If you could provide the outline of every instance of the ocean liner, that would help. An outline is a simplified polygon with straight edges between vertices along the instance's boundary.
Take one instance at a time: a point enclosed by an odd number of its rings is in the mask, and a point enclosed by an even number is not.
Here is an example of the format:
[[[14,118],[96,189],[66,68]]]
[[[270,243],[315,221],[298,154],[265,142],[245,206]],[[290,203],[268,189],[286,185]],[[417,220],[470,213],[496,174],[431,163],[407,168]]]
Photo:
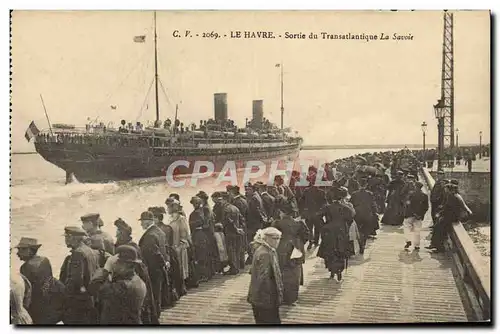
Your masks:
[[[40,131],[32,121],[26,133],[26,140],[33,138],[36,151],[47,161],[63,169],[66,173],[66,182],[71,182],[73,176],[81,183],[97,183],[136,179],[162,177],[173,163],[180,160],[189,162],[188,166],[177,166],[173,171],[174,175],[192,173],[196,161],[211,161],[214,165],[214,172],[220,172],[227,161],[234,161],[237,168],[244,168],[247,161],[258,160],[267,164],[273,161],[284,161],[297,159],[302,143],[302,138],[288,129],[283,129],[283,64],[277,64],[281,69],[281,125],[280,129],[263,117],[263,100],[252,100],[253,119],[246,121],[245,127],[238,128],[228,117],[227,93],[214,93],[214,119],[203,121],[198,125],[192,123],[187,127],[177,119],[177,105],[174,121],[167,119],[162,122],[159,115],[156,13],[154,13],[154,58],[155,68],[154,78],[155,90],[156,120],[150,127],[138,122],[134,124],[122,120],[118,129],[100,123],[96,124],[89,123],[83,128],[78,128],[73,125],[63,124],[51,124],[47,115],[48,129]],[[133,41],[144,42],[145,36],[136,36]],[[203,168],[198,172],[206,172]]]

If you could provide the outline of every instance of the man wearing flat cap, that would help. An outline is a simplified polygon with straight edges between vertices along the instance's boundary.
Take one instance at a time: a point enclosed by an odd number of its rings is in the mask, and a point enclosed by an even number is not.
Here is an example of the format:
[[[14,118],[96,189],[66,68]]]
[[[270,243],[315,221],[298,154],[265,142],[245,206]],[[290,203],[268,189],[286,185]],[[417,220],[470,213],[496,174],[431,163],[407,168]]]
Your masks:
[[[103,222],[98,213],[90,213],[92,214],[87,214],[81,217],[82,224],[82,228],[86,231],[89,238],[89,245],[97,245],[97,247],[102,246],[104,251],[112,255],[114,254],[114,240],[110,235],[105,232],[101,230],[101,226],[103,226]]]
[[[169,294],[170,291],[165,291],[164,286],[171,286],[165,280],[169,281],[168,270],[170,266],[170,260],[166,251],[167,244],[165,235],[158,226],[155,225],[153,213],[146,211],[141,214],[139,219],[141,225],[145,231],[139,242],[142,258],[148,269],[153,291],[153,294],[156,305],[157,315],[161,312],[161,305],[163,293]]]
[[[22,237],[18,245],[14,247],[18,249],[17,254],[20,260],[25,262],[21,266],[20,271],[29,281],[32,287],[31,298],[31,302],[27,309],[35,325],[44,324],[50,325],[58,323],[61,319],[63,309],[64,293],[64,287],[61,282],[53,277],[52,272],[52,268],[49,259],[43,256],[37,255],[38,250],[42,245],[38,243],[37,239],[32,238]]]
[[[72,253],[66,257],[62,265],[60,275],[60,280],[65,286],[65,299],[63,319],[63,323],[69,325],[75,325],[96,324],[97,320],[97,311],[95,307],[93,298],[88,291],[88,287],[91,277],[98,268],[98,259],[96,255],[90,247],[86,245],[84,241],[88,234],[80,227],[76,226],[68,226],[64,228],[65,243]]]
[[[89,287],[90,291],[96,296],[98,296],[101,302],[100,325],[119,325],[124,324],[137,325],[142,324],[141,316],[142,308],[147,292],[146,285],[136,273],[136,267],[141,261],[138,254],[137,249],[129,245],[121,245],[116,250],[116,260],[113,265],[112,274],[108,270],[100,268],[95,274]],[[108,278],[110,274],[112,275],[112,280]]]

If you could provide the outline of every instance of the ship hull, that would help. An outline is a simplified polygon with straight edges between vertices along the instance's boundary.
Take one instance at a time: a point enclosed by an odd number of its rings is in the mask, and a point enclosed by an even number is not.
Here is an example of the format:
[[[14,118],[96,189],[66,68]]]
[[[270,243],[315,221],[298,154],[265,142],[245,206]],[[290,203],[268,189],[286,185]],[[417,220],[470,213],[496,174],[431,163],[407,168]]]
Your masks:
[[[268,166],[275,161],[281,162],[280,169],[284,167],[284,162],[297,159],[300,149],[299,145],[279,150],[250,153],[226,153],[220,154],[203,152],[207,155],[197,154],[191,151],[189,155],[170,155],[164,150],[152,148],[137,148],[98,146],[89,147],[85,145],[72,145],[56,143],[35,143],[36,150],[44,159],[66,171],[67,177],[72,174],[81,183],[102,183],[128,180],[166,177],[167,171],[175,175],[188,175],[194,172],[206,172],[204,168],[194,170],[196,161],[207,161],[213,163],[215,173],[221,172],[228,161],[235,161],[234,166],[239,169],[244,168],[248,161],[260,161]],[[171,165],[181,160],[186,161],[188,166]]]

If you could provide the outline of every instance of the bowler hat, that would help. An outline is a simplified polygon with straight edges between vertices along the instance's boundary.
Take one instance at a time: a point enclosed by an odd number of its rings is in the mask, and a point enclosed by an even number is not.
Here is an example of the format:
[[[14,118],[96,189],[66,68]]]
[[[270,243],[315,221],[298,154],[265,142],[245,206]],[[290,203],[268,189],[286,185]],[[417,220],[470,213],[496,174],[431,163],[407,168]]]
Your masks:
[[[146,212],[142,212],[140,218],[137,220],[154,220],[154,216],[152,212],[148,211],[144,211]]]
[[[89,221],[94,223],[98,222],[100,218],[100,214],[98,213],[90,213],[85,215],[84,215],[80,218],[82,222],[86,222]]]
[[[228,192],[220,192],[220,198],[228,200],[226,199],[229,199],[229,195]]]
[[[66,235],[75,236],[87,236],[87,234],[85,230],[78,226],[66,226],[64,229]]]
[[[116,219],[118,220],[115,220],[114,224],[118,229],[130,233],[128,234],[132,233],[132,229],[125,221],[120,218]]]
[[[42,245],[38,243],[37,239],[33,238],[22,237],[17,246],[13,247],[16,248],[38,248]]]
[[[212,199],[220,198],[221,196],[221,192],[215,191],[217,192],[214,192],[211,196]]]
[[[139,259],[137,250],[133,246],[127,245],[122,245],[116,248],[116,253],[118,256],[118,261],[129,263],[139,263],[143,262]]]

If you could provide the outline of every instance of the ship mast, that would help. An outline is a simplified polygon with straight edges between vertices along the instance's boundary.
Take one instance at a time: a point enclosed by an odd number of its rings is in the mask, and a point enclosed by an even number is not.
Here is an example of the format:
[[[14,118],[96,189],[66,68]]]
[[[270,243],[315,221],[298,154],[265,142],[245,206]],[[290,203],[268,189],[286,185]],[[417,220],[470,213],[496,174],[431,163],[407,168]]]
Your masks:
[[[155,95],[156,115],[156,124],[159,120],[159,113],[158,84],[158,71],[157,50],[157,42],[156,21],[156,11],[154,11],[154,36],[155,56]]]
[[[280,65],[281,69],[281,130],[283,130],[283,117],[284,113],[283,98],[283,65],[282,62]]]

